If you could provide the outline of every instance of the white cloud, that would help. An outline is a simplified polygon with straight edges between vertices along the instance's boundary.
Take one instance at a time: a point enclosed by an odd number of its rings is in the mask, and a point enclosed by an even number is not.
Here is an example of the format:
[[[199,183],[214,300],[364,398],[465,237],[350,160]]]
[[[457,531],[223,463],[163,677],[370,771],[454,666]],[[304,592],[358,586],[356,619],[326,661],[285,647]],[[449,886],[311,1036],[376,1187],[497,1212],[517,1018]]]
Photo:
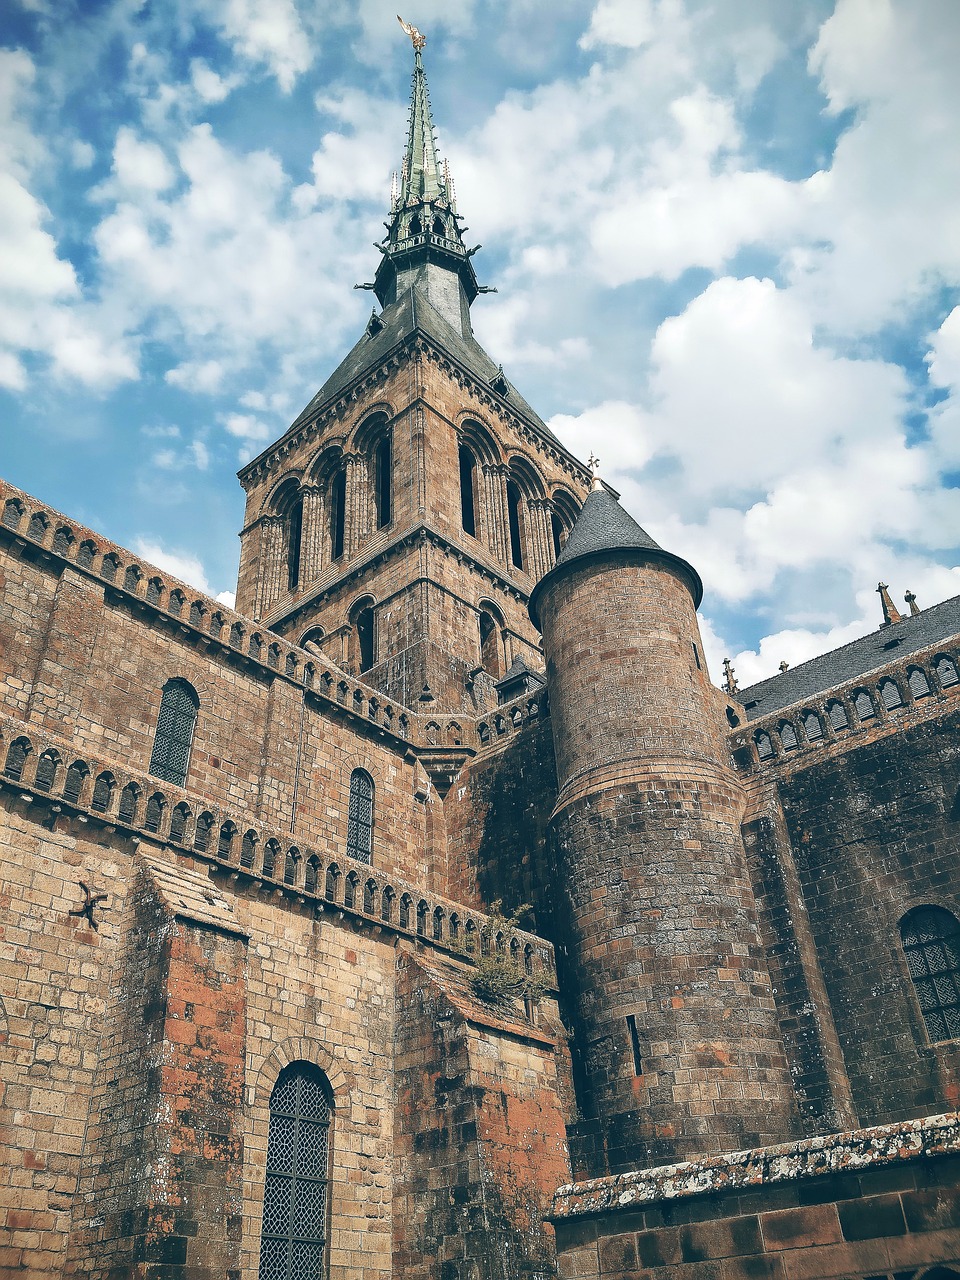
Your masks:
[[[175,179],[174,173],[161,148],[157,144],[139,139],[131,128],[124,126],[118,131],[113,154],[113,169],[116,179],[122,188],[142,189],[147,192],[160,192],[171,186]]]
[[[225,100],[235,85],[236,81],[233,77],[225,79],[212,69],[207,62],[202,59],[193,59],[190,65],[191,83],[199,98],[205,103],[219,103]]]
[[[250,415],[243,415],[235,413],[227,416],[224,421],[224,427],[232,435],[240,439],[251,442],[264,442],[270,439],[271,430],[267,425]]]
[[[203,8],[240,57],[254,64],[264,65],[276,79],[284,92],[289,92],[299,76],[309,68],[313,59],[310,39],[293,0],[206,0]]]
[[[824,243],[816,250],[794,256],[794,277],[820,322],[842,331],[870,333],[897,316],[897,309],[914,302],[942,283],[960,284],[960,226],[955,213],[960,194],[960,154],[955,144],[960,92],[956,68],[960,59],[960,23],[951,0],[914,0],[910,3],[867,0],[839,0],[833,15],[823,25],[809,60],[834,110],[856,108],[856,119],[839,140],[831,167],[816,183],[817,201],[811,207],[810,229]]]
[[[137,537],[134,541],[134,549],[137,554],[161,570],[194,587],[204,594],[210,594],[210,587],[205,569],[201,561],[194,553],[181,550],[168,550],[159,542],[143,537]]]
[[[188,361],[166,372],[165,381],[186,391],[212,395],[220,390],[227,372],[226,366],[222,360],[206,360],[204,361]]]

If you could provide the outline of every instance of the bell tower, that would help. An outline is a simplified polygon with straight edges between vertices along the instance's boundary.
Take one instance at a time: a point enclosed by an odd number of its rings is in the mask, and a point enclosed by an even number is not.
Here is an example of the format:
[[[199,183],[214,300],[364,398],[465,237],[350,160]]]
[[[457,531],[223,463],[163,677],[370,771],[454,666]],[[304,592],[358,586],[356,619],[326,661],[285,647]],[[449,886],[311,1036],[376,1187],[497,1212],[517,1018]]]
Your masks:
[[[534,670],[542,666],[539,638],[525,607],[535,582],[551,568],[588,490],[590,472],[566,450],[473,336],[470,307],[485,288],[479,285],[456,204],[449,166],[438,158],[422,52],[425,39],[413,28],[414,58],[407,142],[399,175],[394,175],[388,219],[374,281],[357,287],[371,290],[379,303],[356,344],[284,435],[238,473],[247,498],[236,607],[266,628],[323,651],[328,658],[408,707],[470,713],[496,703],[496,683],[519,658]]]

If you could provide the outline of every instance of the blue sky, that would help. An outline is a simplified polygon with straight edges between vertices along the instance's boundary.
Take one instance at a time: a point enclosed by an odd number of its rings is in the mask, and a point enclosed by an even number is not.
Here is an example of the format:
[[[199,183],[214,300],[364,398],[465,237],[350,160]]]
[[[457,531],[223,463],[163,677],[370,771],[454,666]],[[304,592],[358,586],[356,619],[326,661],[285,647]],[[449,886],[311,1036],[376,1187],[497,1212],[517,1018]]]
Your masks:
[[[581,458],[593,450],[630,511],[660,542],[696,563],[707,586],[701,617],[713,676],[730,653],[743,685],[877,626],[877,580],[928,605],[960,591],[960,12],[955,0],[421,0],[402,16],[421,27],[440,151],[450,162],[481,282],[499,288],[472,308],[478,337],[528,399]],[[0,32],[0,471],[15,484],[215,595],[233,590],[243,507],[235,469],[282,433],[357,337],[372,301],[352,285],[371,278],[404,134],[412,55],[389,0],[7,0]]]

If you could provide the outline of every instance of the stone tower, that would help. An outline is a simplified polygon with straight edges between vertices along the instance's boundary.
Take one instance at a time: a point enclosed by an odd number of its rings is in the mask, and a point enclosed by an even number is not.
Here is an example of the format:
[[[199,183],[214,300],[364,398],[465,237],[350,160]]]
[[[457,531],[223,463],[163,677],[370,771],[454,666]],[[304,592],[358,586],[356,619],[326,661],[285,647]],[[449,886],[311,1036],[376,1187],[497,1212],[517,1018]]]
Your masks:
[[[415,46],[409,127],[401,174],[394,182],[387,230],[372,290],[380,305],[353,349],[281,439],[242,469],[240,479],[247,496],[236,607],[291,640],[320,647],[335,663],[407,706],[470,713],[496,702],[495,683],[519,657],[532,667],[541,666],[538,638],[525,609],[534,582],[550,568],[586,493],[590,473],[558,441],[473,337],[469,308],[480,293],[448,169],[438,158],[421,49]]]
[[[554,568],[538,583],[530,602],[531,615],[542,629],[557,763],[558,797],[551,819],[551,838],[561,870],[576,1031],[574,1041],[590,1091],[582,1109],[593,1112],[601,1146],[585,1157],[591,1172],[613,1171],[788,1139],[795,1128],[793,1094],[756,924],[756,914],[740,830],[745,800],[725,751],[725,699],[708,680],[695,611],[703,592],[698,574],[687,562],[660,548],[597,481]]]

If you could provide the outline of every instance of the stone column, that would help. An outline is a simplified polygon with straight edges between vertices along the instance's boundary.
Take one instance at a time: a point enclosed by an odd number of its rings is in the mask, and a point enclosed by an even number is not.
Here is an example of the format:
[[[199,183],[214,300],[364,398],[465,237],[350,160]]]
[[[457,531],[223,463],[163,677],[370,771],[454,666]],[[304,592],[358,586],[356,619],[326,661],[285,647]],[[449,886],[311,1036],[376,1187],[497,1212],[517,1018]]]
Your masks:
[[[305,585],[317,580],[324,566],[324,551],[326,507],[324,490],[315,486],[309,486],[302,489],[303,503],[303,511],[301,541],[301,580]]]
[[[503,564],[507,563],[508,536],[507,529],[506,484],[506,468],[499,464],[483,464],[482,468],[484,480],[483,503],[477,502],[478,508],[482,507],[482,520],[481,529],[486,543],[496,560]],[[479,499],[480,495],[475,493],[475,498]]]
[[[273,605],[279,598],[283,590],[282,573],[284,565],[284,522],[282,517],[271,515],[262,517],[260,524],[261,529],[259,582],[257,617],[261,618],[267,614]]]
[[[344,552],[348,559],[355,555],[369,531],[368,511],[369,507],[368,478],[367,459],[360,455],[345,455],[346,476]]]
[[[529,526],[528,549],[531,555],[529,571],[534,578],[538,580],[552,567],[553,562],[551,533],[549,523],[549,504],[546,498],[533,498],[527,504]]]

